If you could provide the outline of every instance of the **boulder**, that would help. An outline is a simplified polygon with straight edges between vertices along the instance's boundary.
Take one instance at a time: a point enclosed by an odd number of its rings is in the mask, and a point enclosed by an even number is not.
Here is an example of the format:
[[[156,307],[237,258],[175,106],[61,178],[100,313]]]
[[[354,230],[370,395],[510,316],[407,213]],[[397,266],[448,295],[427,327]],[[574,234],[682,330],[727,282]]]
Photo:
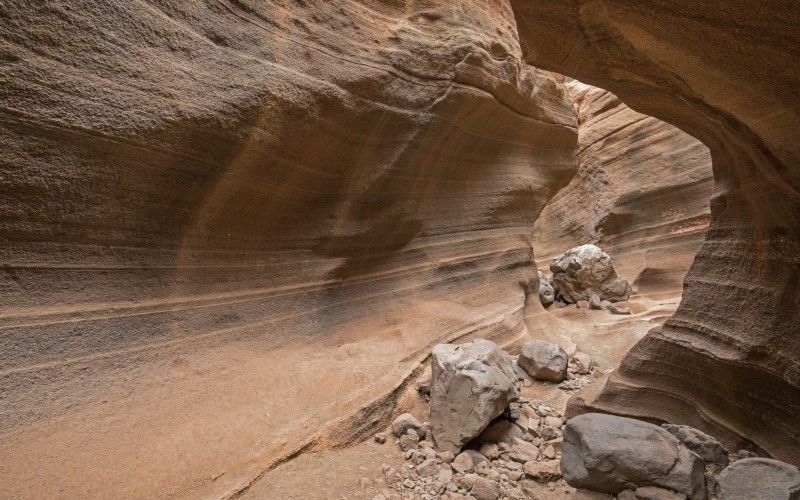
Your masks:
[[[392,430],[395,436],[400,437],[404,435],[409,429],[413,429],[420,438],[424,438],[426,433],[422,425],[414,416],[409,413],[404,413],[397,417],[392,424]]]
[[[608,255],[595,245],[587,244],[569,250],[552,261],[549,267],[553,274],[551,283],[556,292],[562,296],[568,303],[574,303],[580,300],[589,300],[594,294],[602,300],[619,301],[628,300],[632,290],[631,285],[625,280],[618,277],[612,261]]]
[[[460,345],[442,344],[435,346],[432,353],[432,377],[430,410],[431,432],[439,450],[457,453],[463,445],[480,434],[495,418],[502,414],[508,404],[519,397],[513,364],[509,355],[500,349],[492,342],[480,339]]]
[[[502,419],[494,422],[487,427],[479,436],[480,441],[484,443],[496,443],[494,444],[505,443],[512,445],[515,443],[515,439],[521,439],[524,435],[524,430],[514,423],[507,420]]]
[[[732,464],[723,470],[719,477],[719,500],[748,500],[752,499],[765,500],[800,500],[800,470],[792,465],[775,460],[762,458],[746,458]]]
[[[573,369],[576,374],[583,375],[590,373],[592,359],[589,355],[582,352],[576,352],[572,358]]]
[[[666,424],[662,424],[662,428],[674,435],[688,448],[700,456],[706,463],[710,463],[728,465],[729,461],[728,452],[722,444],[714,438],[692,427],[683,425]]]
[[[517,363],[526,373],[535,379],[556,382],[561,382],[567,377],[568,357],[565,351],[558,345],[539,340],[524,343],[519,357]]]
[[[555,298],[555,291],[550,282],[544,274],[540,271],[538,271],[539,283],[539,290],[538,290],[540,302],[544,305],[548,305],[554,302]]]
[[[705,500],[705,487],[704,464],[701,458],[687,448],[674,436],[660,427],[643,421],[603,414],[589,413],[570,419],[565,428],[561,464],[561,471],[565,480],[570,486],[608,493],[617,494],[625,490],[648,486],[657,486],[682,493],[692,500]]]

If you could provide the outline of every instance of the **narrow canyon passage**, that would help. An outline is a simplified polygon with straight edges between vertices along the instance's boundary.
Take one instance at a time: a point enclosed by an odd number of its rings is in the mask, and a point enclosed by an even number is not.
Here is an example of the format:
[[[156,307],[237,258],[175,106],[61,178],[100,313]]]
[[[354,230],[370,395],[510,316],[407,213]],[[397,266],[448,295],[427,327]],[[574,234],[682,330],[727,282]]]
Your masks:
[[[799,466],[800,422],[800,285],[800,154],[796,140],[800,87],[796,70],[800,12],[780,2],[763,2],[748,17],[721,2],[638,5],[626,1],[434,0],[236,0],[36,3],[14,0],[0,5],[0,463],[0,498],[372,498],[376,491],[358,487],[359,466],[387,458],[371,439],[403,411],[425,412],[417,390],[436,345],[489,339],[516,356],[525,343],[538,338],[589,353],[602,374],[581,392],[534,385],[522,391],[570,417],[592,411],[691,425],[734,445]],[[610,254],[620,275],[632,283],[631,316],[540,304],[537,273],[567,249],[594,242]],[[287,482],[287,469],[307,479],[322,459],[335,463],[321,484]]]

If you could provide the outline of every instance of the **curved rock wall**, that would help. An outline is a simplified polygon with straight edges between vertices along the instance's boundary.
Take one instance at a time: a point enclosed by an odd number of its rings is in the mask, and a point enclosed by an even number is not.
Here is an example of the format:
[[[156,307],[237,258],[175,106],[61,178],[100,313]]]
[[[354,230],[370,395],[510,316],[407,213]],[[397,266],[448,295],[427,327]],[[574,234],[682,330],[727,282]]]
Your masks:
[[[525,332],[526,293],[536,294],[529,225],[547,200],[574,175],[577,121],[570,101],[552,76],[522,64],[512,13],[506,1],[360,1],[149,0],[138,2],[4,2],[0,9],[0,186],[0,291],[0,497],[163,497],[235,494],[279,460],[305,449],[350,444],[385,421],[402,382],[436,343],[478,334],[508,340]]]
[[[661,328],[654,329],[632,349],[600,394],[585,403],[597,410],[690,424],[730,440],[747,441],[784,461],[800,464],[800,343],[797,327],[800,319],[800,143],[796,140],[800,103],[800,74],[796,70],[800,40],[800,13],[790,1],[720,2],[603,0],[592,2],[553,0],[512,0],[527,61],[612,91],[634,109],[672,123],[703,142],[711,152],[716,183],[711,201],[711,221],[705,240],[687,276],[682,302],[674,317]]]
[[[549,202],[534,225],[534,248],[539,269],[547,270],[552,259],[569,249],[587,243],[597,244],[612,257],[618,274],[634,284],[635,292],[655,297],[680,295],[682,288],[682,281],[702,243],[709,220],[709,200],[713,183],[710,156],[706,147],[674,126],[632,110],[610,92],[575,81],[566,83],[579,115],[579,169],[572,181]]]

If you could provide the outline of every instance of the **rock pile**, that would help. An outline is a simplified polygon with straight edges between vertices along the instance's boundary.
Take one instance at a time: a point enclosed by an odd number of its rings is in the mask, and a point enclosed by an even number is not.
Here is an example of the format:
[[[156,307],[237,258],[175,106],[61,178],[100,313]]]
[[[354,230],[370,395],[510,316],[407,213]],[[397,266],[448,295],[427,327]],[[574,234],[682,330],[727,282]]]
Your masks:
[[[588,244],[571,249],[551,261],[550,268],[553,277],[549,279],[539,270],[539,297],[543,305],[548,305],[557,300],[570,304],[577,304],[581,307],[599,310],[605,309],[615,314],[630,314],[630,310],[616,306],[611,302],[626,301],[633,290],[629,282],[618,277],[611,258],[597,246]]]

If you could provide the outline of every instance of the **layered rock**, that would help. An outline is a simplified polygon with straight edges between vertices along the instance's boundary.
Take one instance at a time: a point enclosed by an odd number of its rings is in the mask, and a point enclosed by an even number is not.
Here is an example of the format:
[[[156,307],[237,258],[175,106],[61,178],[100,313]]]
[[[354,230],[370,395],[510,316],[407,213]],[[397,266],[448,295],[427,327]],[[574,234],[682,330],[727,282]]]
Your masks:
[[[552,260],[567,249],[586,243],[596,244],[611,255],[619,274],[632,282],[639,294],[673,296],[681,292],[683,278],[702,242],[709,219],[709,200],[713,183],[710,154],[704,145],[676,127],[655,118],[635,112],[610,92],[573,80],[566,84],[579,116],[579,169],[572,181],[549,202],[534,225],[534,243],[539,269],[546,269]]]
[[[728,443],[743,439],[794,465],[800,463],[800,341],[796,327],[800,318],[800,144],[796,139],[800,74],[794,70],[798,54],[791,48],[800,45],[800,12],[782,1],[728,3],[720,0],[699,3],[686,0],[639,3],[623,0],[604,0],[588,3],[575,0],[512,0],[526,57],[533,64],[612,91],[631,108],[667,121],[700,140],[710,149],[716,183],[711,201],[711,219],[705,240],[685,280],[683,299],[675,315],[661,327],[653,330],[629,352],[617,373],[610,378],[602,392],[587,404],[596,409],[692,425]]]
[[[82,2],[8,2],[0,6],[0,178],[0,263],[0,497],[223,497],[236,494],[278,460],[310,448],[347,445],[389,419],[398,387],[433,346],[486,328],[497,341],[524,333],[527,296],[537,296],[529,223],[575,170],[576,114],[556,80],[522,63],[511,10],[503,1],[424,2],[342,1]]]

